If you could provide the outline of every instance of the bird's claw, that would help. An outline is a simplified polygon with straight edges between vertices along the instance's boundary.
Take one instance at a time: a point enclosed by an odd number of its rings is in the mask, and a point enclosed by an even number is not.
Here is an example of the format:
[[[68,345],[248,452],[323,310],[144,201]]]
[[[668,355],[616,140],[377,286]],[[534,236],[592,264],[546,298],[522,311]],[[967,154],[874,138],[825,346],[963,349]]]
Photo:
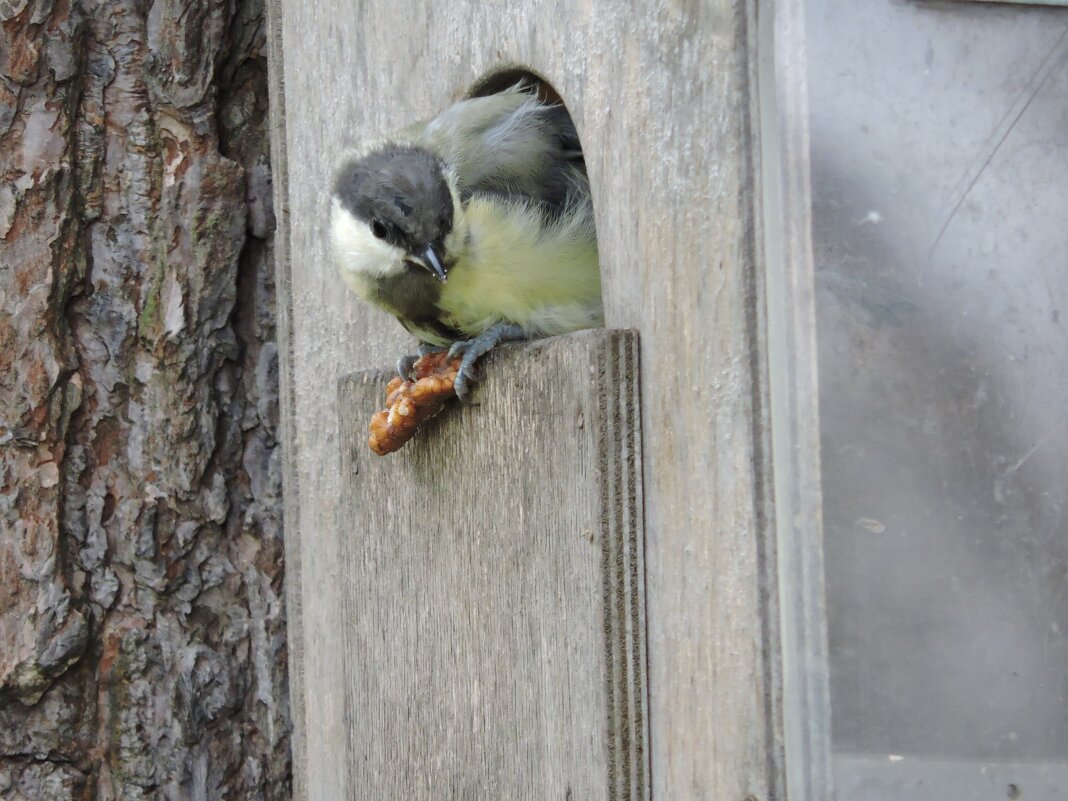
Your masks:
[[[467,403],[470,390],[472,384],[478,381],[479,377],[479,373],[474,367],[474,362],[477,357],[468,358],[466,353],[465,357],[457,371],[456,377],[454,380],[454,390],[459,400],[463,403]]]
[[[454,390],[461,401],[466,403],[471,384],[478,380],[478,373],[475,367],[476,361],[500,343],[526,338],[526,334],[518,325],[500,324],[490,328],[470,340],[455,342],[449,349],[448,355],[450,359],[460,356],[461,360],[454,383]]]
[[[419,357],[417,354],[408,354],[399,358],[396,364],[396,369],[397,375],[404,381],[411,381],[414,364]]]
[[[461,357],[454,383],[454,389],[461,402],[466,402],[470,387],[479,377],[474,365],[478,358],[494,346],[492,342],[488,347],[483,347],[484,342],[479,341],[482,335],[471,340],[459,341],[451,346],[448,353],[449,360]]]
[[[417,346],[417,352],[400,357],[396,364],[396,370],[399,377],[404,381],[410,381],[413,377],[414,364],[422,357],[435,353],[443,351],[445,347],[423,344]]]

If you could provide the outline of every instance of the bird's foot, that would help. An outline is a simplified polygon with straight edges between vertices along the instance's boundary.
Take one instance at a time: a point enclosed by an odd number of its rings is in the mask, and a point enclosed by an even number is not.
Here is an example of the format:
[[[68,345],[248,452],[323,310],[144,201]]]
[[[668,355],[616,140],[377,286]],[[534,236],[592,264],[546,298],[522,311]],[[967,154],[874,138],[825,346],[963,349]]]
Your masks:
[[[420,344],[417,348],[417,353],[406,355],[399,358],[396,365],[396,370],[399,377],[404,381],[410,381],[413,377],[413,370],[415,362],[421,358],[428,355],[444,351],[446,347],[424,344]]]
[[[488,329],[472,339],[454,343],[449,350],[449,358],[463,356],[454,383],[454,389],[461,401],[465,401],[471,384],[478,379],[474,365],[479,358],[501,343],[525,339],[527,335],[519,325],[501,323]]]

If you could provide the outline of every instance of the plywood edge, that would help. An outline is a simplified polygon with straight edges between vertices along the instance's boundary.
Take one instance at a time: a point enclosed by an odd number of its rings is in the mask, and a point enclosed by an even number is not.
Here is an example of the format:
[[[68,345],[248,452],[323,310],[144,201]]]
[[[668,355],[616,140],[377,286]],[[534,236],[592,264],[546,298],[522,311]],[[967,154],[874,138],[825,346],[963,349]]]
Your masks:
[[[649,754],[647,746],[647,699],[644,536],[644,522],[641,471],[641,427],[639,365],[639,339],[636,331],[625,330],[604,343],[600,359],[599,447],[602,477],[604,600],[608,673],[606,677],[610,716],[609,729],[613,737],[609,763],[616,798],[649,799]]]

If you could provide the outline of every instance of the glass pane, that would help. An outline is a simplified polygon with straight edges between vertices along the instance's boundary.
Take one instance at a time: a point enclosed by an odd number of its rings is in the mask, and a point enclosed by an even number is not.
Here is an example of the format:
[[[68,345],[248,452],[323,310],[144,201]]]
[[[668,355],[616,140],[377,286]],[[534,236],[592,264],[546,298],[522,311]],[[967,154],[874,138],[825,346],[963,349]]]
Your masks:
[[[1068,798],[1068,295],[1068,10],[1014,5],[810,0],[806,12],[829,645],[833,752],[838,801]]]

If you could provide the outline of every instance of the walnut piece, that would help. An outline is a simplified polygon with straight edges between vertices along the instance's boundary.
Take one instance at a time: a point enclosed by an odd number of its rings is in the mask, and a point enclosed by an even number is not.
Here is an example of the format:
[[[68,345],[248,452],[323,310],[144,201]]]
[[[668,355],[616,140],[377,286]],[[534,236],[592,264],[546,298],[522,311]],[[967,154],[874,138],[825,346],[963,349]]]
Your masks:
[[[417,360],[412,368],[416,381],[404,381],[398,377],[391,379],[386,390],[386,404],[387,408],[374,414],[369,425],[370,436],[368,442],[372,451],[381,456],[398,450],[414,435],[421,424],[439,411],[447,400],[455,395],[454,382],[462,357],[449,360],[446,351],[427,355]]]

